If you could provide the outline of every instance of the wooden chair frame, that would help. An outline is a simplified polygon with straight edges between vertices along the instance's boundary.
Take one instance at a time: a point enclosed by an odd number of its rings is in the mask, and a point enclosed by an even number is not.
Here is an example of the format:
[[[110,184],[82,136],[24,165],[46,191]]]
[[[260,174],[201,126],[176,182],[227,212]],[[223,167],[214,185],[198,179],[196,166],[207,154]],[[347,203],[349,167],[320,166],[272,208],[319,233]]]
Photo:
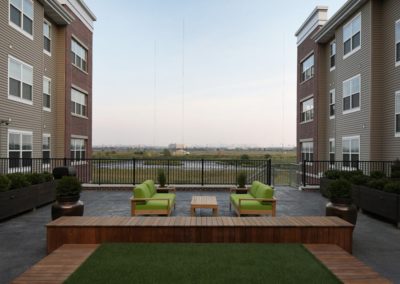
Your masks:
[[[146,215],[165,215],[170,216],[171,213],[173,209],[175,209],[176,204],[174,201],[174,207],[170,206],[170,199],[166,198],[137,198],[131,197],[131,216]],[[167,209],[146,210],[144,209],[136,209],[136,203],[142,201],[150,201],[152,200],[163,201],[167,201]]]
[[[277,199],[276,201],[275,197],[271,199],[263,198],[239,198],[239,204],[238,209],[236,206],[232,201],[231,199],[230,204],[230,211],[232,208],[232,204],[236,213],[239,217],[242,215],[260,215],[269,214],[273,216],[273,217],[276,216],[276,205]],[[250,210],[246,209],[241,209],[241,202],[244,201],[254,201],[267,202],[271,202],[272,204],[272,210],[270,209]]]

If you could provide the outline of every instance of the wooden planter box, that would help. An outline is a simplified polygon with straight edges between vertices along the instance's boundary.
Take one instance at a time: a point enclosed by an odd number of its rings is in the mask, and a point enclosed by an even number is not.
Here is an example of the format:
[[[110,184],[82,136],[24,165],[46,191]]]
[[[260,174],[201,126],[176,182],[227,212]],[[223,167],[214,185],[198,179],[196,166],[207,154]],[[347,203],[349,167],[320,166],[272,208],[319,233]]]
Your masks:
[[[33,209],[43,205],[55,201],[55,193],[56,181],[52,181],[41,184],[33,185],[18,189],[6,191],[7,192],[0,192],[0,220],[2,220],[13,216]]]
[[[359,207],[364,210],[378,215],[394,222],[400,227],[400,195],[392,193],[389,193],[372,188],[365,186],[356,186],[360,189],[359,198]]]

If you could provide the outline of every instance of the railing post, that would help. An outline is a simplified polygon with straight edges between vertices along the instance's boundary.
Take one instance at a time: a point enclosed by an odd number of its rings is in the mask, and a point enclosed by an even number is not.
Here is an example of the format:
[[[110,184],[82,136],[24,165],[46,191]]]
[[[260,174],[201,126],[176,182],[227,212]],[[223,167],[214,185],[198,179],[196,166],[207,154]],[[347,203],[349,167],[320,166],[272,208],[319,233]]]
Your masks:
[[[167,164],[167,183],[169,186],[170,182],[168,181],[170,181],[169,177],[170,167],[170,160],[168,157]]]
[[[268,185],[272,185],[272,162],[270,158],[267,162],[267,183]]]
[[[238,175],[238,161],[236,158],[235,163],[235,185],[237,185]]]
[[[304,188],[306,185],[306,160],[303,160],[302,163],[302,182]]]
[[[202,161],[201,172],[201,185],[204,186],[204,159],[200,160]]]
[[[135,158],[131,159],[133,160],[133,178],[132,180],[134,186],[136,183],[136,160]]]
[[[64,157],[63,162],[63,166],[67,166],[67,158]]]
[[[98,184],[101,185],[101,167],[100,163],[101,163],[100,161],[102,160],[98,159],[97,161],[98,173]]]

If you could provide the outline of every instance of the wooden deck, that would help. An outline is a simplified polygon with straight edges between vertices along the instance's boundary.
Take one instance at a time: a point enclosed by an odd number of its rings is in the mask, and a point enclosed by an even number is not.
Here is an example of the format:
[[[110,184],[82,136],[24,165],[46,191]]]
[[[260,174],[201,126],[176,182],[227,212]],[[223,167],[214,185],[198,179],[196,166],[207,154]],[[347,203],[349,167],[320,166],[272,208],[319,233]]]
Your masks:
[[[41,261],[17,278],[11,283],[18,284],[51,284],[63,283],[87,258],[97,247],[97,245],[63,245]],[[362,283],[372,283],[376,284],[385,283],[392,283],[384,278],[367,266],[340,248],[334,245],[317,245],[311,244],[304,246],[318,259],[328,267],[339,279],[345,283],[353,284]]]
[[[337,217],[215,217],[61,217],[47,225],[47,251],[50,253],[64,244],[100,244],[106,242],[171,243],[189,242],[194,243],[292,243],[315,244],[334,244],[351,253],[352,249],[352,239],[353,225]]]

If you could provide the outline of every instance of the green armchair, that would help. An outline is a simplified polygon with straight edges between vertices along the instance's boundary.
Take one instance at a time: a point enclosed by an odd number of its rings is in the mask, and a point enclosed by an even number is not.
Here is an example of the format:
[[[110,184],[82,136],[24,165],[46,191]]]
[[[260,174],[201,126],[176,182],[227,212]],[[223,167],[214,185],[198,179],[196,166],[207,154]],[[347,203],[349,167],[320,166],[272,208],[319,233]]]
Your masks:
[[[263,215],[267,214],[269,215],[276,216],[276,200],[274,197],[274,189],[269,186],[257,181],[254,181],[249,189],[247,194],[236,194],[232,193],[230,196],[230,210],[233,207],[238,216],[245,215]]]

